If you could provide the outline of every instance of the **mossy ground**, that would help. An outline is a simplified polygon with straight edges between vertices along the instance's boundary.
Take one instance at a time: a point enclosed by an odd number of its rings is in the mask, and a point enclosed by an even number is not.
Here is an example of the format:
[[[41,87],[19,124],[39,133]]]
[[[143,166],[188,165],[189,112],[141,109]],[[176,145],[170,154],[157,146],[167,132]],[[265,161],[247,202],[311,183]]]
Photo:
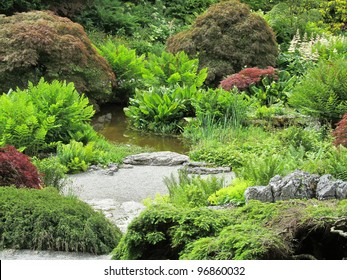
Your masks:
[[[213,210],[205,208],[197,209],[178,209],[168,204],[156,205],[151,206],[132,222],[126,234],[121,240],[119,245],[113,252],[113,259],[217,259],[221,260],[235,259],[341,259],[347,256],[347,239],[336,233],[332,233],[331,229],[338,220],[347,216],[347,200],[340,201],[292,200],[273,203],[264,203],[253,201],[243,207],[220,210]]]

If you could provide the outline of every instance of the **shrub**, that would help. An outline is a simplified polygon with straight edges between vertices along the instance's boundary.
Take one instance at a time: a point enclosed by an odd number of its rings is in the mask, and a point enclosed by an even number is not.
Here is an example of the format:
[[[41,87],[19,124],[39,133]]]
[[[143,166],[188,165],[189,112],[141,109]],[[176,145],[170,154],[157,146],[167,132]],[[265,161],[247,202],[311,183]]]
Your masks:
[[[93,115],[94,111],[87,98],[77,93],[73,83],[68,83],[55,81],[48,83],[41,79],[35,87],[31,82],[26,90],[22,90],[18,89],[10,94],[3,94],[0,98],[0,143],[13,145],[31,155],[55,149],[58,142],[69,143],[71,139],[87,141],[90,133],[91,127],[88,123]]]
[[[194,86],[190,87],[178,87],[167,88],[165,87],[153,87],[148,90],[138,90],[135,96],[129,100],[129,106],[124,109],[125,115],[129,118],[132,125],[137,129],[151,131],[164,134],[174,133],[180,130],[179,123],[184,117],[189,117],[194,115],[191,104],[191,101],[196,94],[197,90]]]
[[[12,146],[7,146],[0,149],[0,186],[7,186],[14,185],[19,188],[30,188],[41,189],[41,182],[39,174],[36,167],[32,164],[29,157],[23,154],[18,151]]]
[[[241,70],[245,66],[251,67],[256,66],[261,67],[274,66],[278,52],[274,35],[264,19],[250,11],[248,6],[235,0],[233,1],[224,1],[213,5],[203,14],[197,18],[193,24],[191,29],[181,32],[169,38],[167,42],[167,50],[171,52],[176,53],[183,50],[190,56],[198,56],[201,67],[208,67],[208,77],[205,83],[217,85],[223,77],[233,74]]]
[[[187,244],[202,237],[210,236],[216,235],[224,227],[230,223],[231,218],[229,214],[223,211],[213,211],[209,209],[186,209],[176,208],[171,205],[165,204],[163,205],[152,205],[142,212],[139,217],[135,218],[129,226],[127,232],[120,241],[119,245],[113,252],[113,259],[123,260],[166,259],[178,259],[181,252]]]
[[[22,13],[7,17],[0,17],[0,43],[2,47],[0,53],[0,92],[6,92],[11,88],[19,87],[22,88],[26,87],[28,80],[35,84],[43,77],[48,81],[59,79],[74,83],[78,91],[86,93],[87,96],[100,103],[107,101],[115,83],[115,77],[111,69],[105,60],[96,51],[82,28],[79,24],[74,23],[68,19],[56,16],[49,12],[33,11],[35,12]]]
[[[316,238],[311,242],[309,237],[318,236],[318,240],[335,240],[333,248],[339,250],[341,255],[346,255],[340,244],[346,244],[346,240],[338,235],[330,235],[330,230],[334,222],[342,218],[347,214],[346,201],[331,201],[301,200],[299,201],[281,201],[274,203],[262,203],[258,201],[251,201],[245,206],[220,210],[214,210],[202,208],[198,209],[187,209],[175,208],[170,205],[157,205],[149,207],[133,220],[118,246],[113,252],[113,259],[143,259],[179,259],[202,260],[219,260],[284,259],[288,260],[298,258],[297,254],[305,253],[319,259],[336,259],[340,257],[329,253],[333,243],[325,242],[316,250]],[[308,245],[313,250],[304,251],[300,248],[304,245]]]
[[[175,54],[164,52],[159,56],[149,53],[145,64],[145,68],[143,71],[143,77],[146,87],[173,86],[189,87],[193,86],[198,87],[202,86],[207,76],[207,70],[206,68],[199,70],[199,59],[190,59],[187,54],[182,51]]]
[[[131,11],[129,11],[127,3],[123,3],[123,1],[113,0],[93,0],[89,5],[85,5],[84,9],[76,16],[73,18],[84,26],[89,29],[97,29],[109,34],[115,34],[119,33],[127,35],[131,35],[138,27],[139,23],[138,24],[139,19],[136,15],[132,15]]]
[[[169,202],[178,207],[188,207],[192,208],[196,207],[207,206],[208,204],[208,197],[223,187],[224,184],[222,179],[219,179],[215,177],[211,177],[203,180],[200,176],[194,177],[190,177],[186,171],[182,170],[179,173],[178,179],[174,176],[164,178],[164,182],[167,187],[169,191]]]
[[[334,145],[337,146],[341,145],[345,147],[347,147],[347,113],[345,113],[342,118],[336,125],[336,127],[332,134],[335,139],[334,141]]]
[[[322,61],[314,68],[310,69],[300,82],[294,87],[292,96],[289,99],[289,104],[303,112],[313,116],[318,117],[320,121],[326,121],[333,124],[340,120],[343,115],[347,110],[347,70],[346,72],[347,63],[345,59],[339,59],[332,61]]]
[[[223,188],[222,188],[218,190],[208,198],[209,203],[212,205],[221,205],[230,203],[234,205],[239,206],[245,204],[245,200],[244,193],[247,188],[253,185],[252,184],[252,183],[248,181],[239,178],[235,178],[232,182],[230,186]]]
[[[267,21],[276,34],[277,41],[281,44],[281,49],[287,49],[291,40],[298,30],[301,35],[305,33],[310,34],[319,32],[320,33],[324,32],[326,27],[323,23],[323,19],[318,9],[319,4],[314,0],[307,1],[282,1],[276,5],[264,16]],[[314,28],[311,28],[313,24]]]
[[[33,163],[36,167],[37,168],[41,178],[44,187],[53,187],[60,191],[61,191],[66,184],[67,182],[67,176],[64,174],[67,172],[67,168],[63,165],[62,165],[57,157],[53,156],[40,160],[37,158],[33,158]]]
[[[211,126],[215,123],[223,122],[223,121],[236,127],[246,122],[248,113],[253,102],[244,94],[239,94],[237,91],[233,90],[229,92],[222,89],[213,89],[209,88],[209,89],[205,91],[203,90],[199,91],[195,98],[191,101],[194,108],[196,116],[199,122],[199,124],[204,126],[209,125],[208,121],[211,121]]]
[[[227,77],[220,82],[220,87],[224,89],[225,90],[229,91],[235,87],[240,91],[242,91],[248,89],[251,85],[255,85],[259,83],[260,82],[262,78],[267,77],[270,79],[277,79],[278,77],[275,71],[275,68],[271,67],[267,67],[266,69],[260,69],[256,67],[252,68],[246,68],[237,73]]]
[[[86,252],[96,254],[107,254],[117,245],[121,235],[120,230],[113,225],[104,217],[102,213],[94,211],[90,206],[74,197],[65,197],[59,194],[55,189],[47,188],[39,191],[35,190],[28,190],[9,188],[0,188],[0,249],[16,249],[47,250],[77,252]]]
[[[332,30],[335,31],[346,30],[347,28],[347,20],[346,16],[347,12],[347,6],[344,0],[327,0],[325,1],[320,1],[320,11],[324,19],[324,21],[330,25]]]

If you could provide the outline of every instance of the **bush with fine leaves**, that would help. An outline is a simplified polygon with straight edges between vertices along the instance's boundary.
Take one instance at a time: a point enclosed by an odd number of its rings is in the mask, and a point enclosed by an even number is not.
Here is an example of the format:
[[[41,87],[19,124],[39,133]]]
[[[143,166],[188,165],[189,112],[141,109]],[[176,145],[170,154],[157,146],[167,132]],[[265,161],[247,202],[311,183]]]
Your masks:
[[[17,189],[10,187],[0,187],[0,250],[7,249],[52,250],[52,251],[83,252],[97,254],[107,254],[117,245],[121,237],[120,230],[107,220],[101,212],[97,212],[88,205],[74,197],[66,197],[59,194],[54,188],[46,188],[42,190],[22,189]]]
[[[248,6],[236,0],[224,1],[213,5],[203,14],[197,18],[190,29],[179,33],[169,38],[167,42],[167,50],[174,53],[184,51],[191,56],[198,56],[200,63],[200,67],[208,67],[208,75],[206,83],[210,84],[217,85],[223,77],[233,74],[241,70],[245,66],[251,67],[256,66],[261,67],[274,66],[275,64],[278,52],[274,34],[271,29],[263,18],[256,14],[251,12]]]
[[[9,17],[0,16],[0,92],[8,92],[10,88],[15,89],[17,86],[23,88],[27,86],[28,80],[36,84],[43,76],[48,82],[57,79],[61,81],[65,80],[69,82],[74,82],[76,88],[79,92],[83,92],[90,98],[100,103],[107,101],[115,84],[115,76],[105,59],[100,56],[92,45],[82,26],[73,22],[69,19],[57,16],[50,12],[35,11],[26,13],[19,13]]]
[[[13,185],[19,188],[30,188],[41,189],[41,182],[39,174],[37,169],[31,162],[29,157],[23,154],[18,151],[12,146],[6,146],[0,149],[0,186],[8,186]]]

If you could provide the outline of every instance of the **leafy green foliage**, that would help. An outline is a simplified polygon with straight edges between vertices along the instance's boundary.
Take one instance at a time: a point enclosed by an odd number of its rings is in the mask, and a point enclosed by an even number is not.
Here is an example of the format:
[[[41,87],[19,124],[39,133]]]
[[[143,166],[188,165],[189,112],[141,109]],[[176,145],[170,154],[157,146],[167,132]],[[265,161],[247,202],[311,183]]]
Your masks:
[[[97,1],[93,0],[91,4],[84,7],[80,14],[75,17],[76,21],[81,23],[84,26],[89,29],[96,29],[101,30],[109,34],[116,34],[121,32],[124,34],[130,35],[134,31],[138,24],[137,25],[138,20],[135,16],[130,14],[127,8],[127,5],[121,1],[115,0],[99,0]]]
[[[332,30],[335,31],[346,30],[347,26],[347,20],[346,16],[347,12],[347,6],[344,0],[327,0],[323,1],[320,1],[320,5],[319,9],[324,19],[324,21],[330,25]]]
[[[196,209],[188,209],[176,208],[168,204],[152,205],[142,212],[130,225],[127,232],[122,238],[118,246],[113,252],[113,259],[169,259],[222,260],[240,259],[244,260],[257,259],[293,259],[297,243],[303,240],[302,232],[308,233],[315,229],[326,229],[331,228],[331,222],[346,215],[346,201],[318,201],[314,200],[298,201],[282,201],[274,203],[262,203],[258,201],[251,201],[245,206],[220,210],[213,210],[204,208]]]
[[[39,160],[38,158],[33,158],[32,160],[34,165],[36,166],[41,177],[41,181],[42,181],[44,187],[53,187],[60,191],[66,185],[67,181],[67,176],[64,174],[68,171],[67,170],[66,166],[62,165],[57,157],[53,156]]]
[[[177,179],[173,174],[171,177],[165,177],[164,181],[169,191],[169,202],[178,207],[192,207],[190,208],[205,206],[208,204],[208,197],[223,187],[224,184],[222,179],[219,179],[215,177],[211,177],[206,179],[203,179],[199,177],[190,177],[186,171],[181,170]]]
[[[0,186],[6,186],[13,185],[19,188],[28,188],[41,189],[41,182],[39,174],[37,169],[31,162],[29,157],[23,154],[18,151],[12,146],[6,146],[4,147],[0,147]]]
[[[90,4],[91,0],[8,0],[0,2],[0,13],[8,15],[13,15],[14,13],[31,11],[32,10],[51,10],[58,14],[69,17],[73,16],[82,10],[84,6]]]
[[[121,259],[125,260],[140,259],[178,259],[179,254],[187,243],[205,236],[215,235],[217,233],[230,222],[230,216],[222,211],[219,212],[206,209],[186,209],[176,208],[168,204],[162,205],[153,205],[149,207],[144,211],[129,225],[128,230],[121,240],[118,247],[113,252],[112,259]]]
[[[95,112],[89,104],[88,99],[83,96],[78,94],[73,85],[75,84],[55,81],[48,83],[41,79],[37,85],[30,83],[27,89],[23,90],[18,89],[8,94],[3,94],[0,98],[0,143],[13,145],[31,155],[41,152],[46,152],[55,148],[58,142],[69,143],[70,139],[83,140],[87,141],[86,136],[91,128],[88,123]]]
[[[245,204],[245,200],[244,193],[247,188],[253,185],[252,184],[251,182],[243,179],[237,178],[236,178],[232,181],[231,185],[220,189],[209,197],[208,200],[211,205],[221,205],[225,204],[230,203],[237,206]]]
[[[327,121],[331,123],[337,122],[347,110],[347,82],[347,72],[345,71],[347,64],[345,58],[332,61],[322,61],[314,68],[310,69],[300,82],[294,87],[292,96],[288,99],[290,104],[301,111],[310,115],[317,117],[322,121]]]
[[[73,82],[79,92],[84,92],[88,97],[93,99],[100,103],[106,101],[110,98],[110,94],[115,83],[115,77],[111,69],[104,58],[100,56],[92,45],[82,27],[66,18],[60,17],[48,12],[34,11],[32,12],[22,13],[7,17],[0,17],[0,43],[2,47],[0,51],[0,92],[8,92],[9,89],[18,87],[25,88],[28,82],[38,83],[42,76],[48,81],[58,79]]]
[[[129,106],[124,109],[125,115],[129,118],[132,125],[137,129],[153,131],[157,133],[171,133],[180,130],[179,123],[184,117],[188,117],[194,115],[191,106],[191,99],[195,96],[197,89],[193,86],[191,87],[173,87],[169,88],[163,87],[158,88],[154,87],[146,91],[137,90],[135,97],[129,100]]]
[[[178,85],[184,87],[189,87],[193,86],[200,87],[202,86],[207,76],[207,70],[206,68],[199,70],[199,59],[190,59],[187,54],[182,51],[175,54],[164,52],[159,56],[149,53],[146,62],[143,77],[146,87],[170,86],[169,87]]]
[[[48,188],[41,190],[35,190],[17,189],[8,187],[0,189],[0,249],[10,248],[15,249],[48,250],[78,252],[87,252],[95,254],[108,254],[118,243],[121,236],[120,230],[113,225],[104,217],[102,213],[94,211],[90,206],[76,198],[62,196],[54,188]]]
[[[198,125],[207,125],[207,122],[212,121],[212,125],[221,121],[227,121],[236,127],[246,122],[247,117],[247,113],[252,105],[252,101],[244,93],[240,94],[235,90],[230,92],[219,88],[217,89],[209,89],[205,91],[199,91],[196,97],[192,100],[192,104],[194,108],[197,119],[199,121]]]
[[[114,72],[117,76],[117,80],[118,86],[115,92],[117,101],[126,102],[129,98],[134,96],[135,92],[135,89],[141,87],[143,82],[142,77],[144,66],[145,64],[144,59],[144,55],[140,56],[137,56],[136,51],[128,48],[124,45],[116,45],[115,41],[108,40],[107,42],[99,46],[99,53],[108,61]]]
[[[307,1],[302,1],[297,0],[293,1],[283,1],[275,6],[264,16],[267,21],[276,34],[277,41],[280,43],[282,48],[285,49],[289,46],[289,43],[298,30],[302,34],[307,33],[308,35],[319,32],[320,33],[325,30],[325,25],[323,23],[323,19],[318,9],[319,4],[318,1],[311,0]]]
[[[67,172],[72,173],[78,173],[82,171],[86,171],[90,165],[95,164],[100,164],[105,166],[111,163],[121,163],[123,159],[127,156],[131,154],[143,152],[144,151],[140,147],[121,145],[116,145],[109,142],[100,136],[94,140],[96,141],[91,141],[86,144],[73,140],[68,144],[62,144],[58,145],[57,150],[57,155],[59,162],[67,168]]]
[[[208,76],[206,83],[210,85],[217,85],[224,76],[233,74],[239,71],[246,65],[249,67],[256,66],[261,67],[274,66],[278,52],[274,34],[263,18],[255,14],[251,13],[248,6],[236,1],[224,1],[210,6],[206,12],[197,18],[190,29],[179,33],[169,38],[167,42],[167,50],[171,52],[176,53],[183,50],[192,57],[195,56],[199,57],[200,67],[208,67]]]
[[[184,117],[194,116],[194,111],[191,104],[198,91],[196,87],[201,87],[207,75],[207,69],[198,70],[198,59],[190,60],[183,51],[175,55],[165,52],[160,56],[149,54],[148,59],[145,64],[142,75],[144,84],[142,90],[137,90],[135,96],[129,100],[129,106],[124,109],[126,115],[130,120],[132,125],[138,129],[153,131],[159,133],[171,133],[180,130],[179,123]]]

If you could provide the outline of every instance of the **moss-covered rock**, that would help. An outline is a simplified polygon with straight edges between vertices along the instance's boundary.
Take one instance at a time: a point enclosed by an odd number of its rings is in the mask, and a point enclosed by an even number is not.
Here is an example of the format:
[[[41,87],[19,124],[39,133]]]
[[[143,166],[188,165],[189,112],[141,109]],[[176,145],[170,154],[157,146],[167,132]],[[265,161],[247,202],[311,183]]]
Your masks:
[[[347,200],[336,201],[298,200],[292,200],[273,203],[262,203],[258,201],[251,201],[248,205],[241,207],[221,210],[201,209],[178,209],[166,204],[149,207],[136,219],[132,223],[113,254],[113,259],[145,259],[149,258],[162,259],[208,259],[217,260],[240,259],[339,259],[347,257],[347,240],[345,236],[347,231]]]
[[[201,68],[208,67],[209,73],[206,83],[211,84],[218,85],[222,78],[240,71],[245,66],[252,67],[256,66],[261,67],[274,66],[278,53],[277,46],[274,34],[264,19],[255,13],[251,13],[250,8],[246,5],[241,3],[237,0],[225,1],[213,5],[203,14],[198,17],[190,29],[179,33],[169,38],[167,42],[167,50],[174,53],[183,51],[192,56],[197,55],[199,59]]]
[[[21,13],[8,17],[0,16],[0,92],[7,92],[10,88],[15,89],[17,86],[21,88],[27,87],[29,81],[37,83],[42,76],[46,81],[59,80],[65,80],[68,82],[74,82],[76,88],[80,93],[84,93],[98,103],[107,101],[112,90],[115,84],[115,76],[105,59],[99,55],[88,38],[82,26],[73,22],[69,19],[57,16],[50,12],[36,11],[31,12]]]
[[[65,197],[61,195],[53,188],[49,188],[41,190],[25,189],[18,189],[11,187],[0,187],[0,250],[8,248],[17,249],[46,250],[80,252],[87,252],[95,254],[105,254],[110,252],[118,243],[121,237],[121,232],[104,217],[102,213],[94,211],[90,206],[74,197]]]

